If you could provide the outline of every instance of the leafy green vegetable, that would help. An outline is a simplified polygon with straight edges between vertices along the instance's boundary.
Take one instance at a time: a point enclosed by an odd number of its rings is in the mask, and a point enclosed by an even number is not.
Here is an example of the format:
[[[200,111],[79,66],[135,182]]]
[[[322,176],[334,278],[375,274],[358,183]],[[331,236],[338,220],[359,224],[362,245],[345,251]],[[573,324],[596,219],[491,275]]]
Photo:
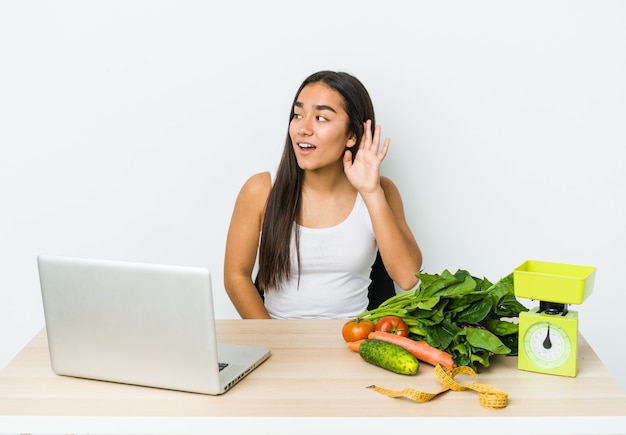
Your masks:
[[[459,269],[454,275],[445,269],[441,274],[416,273],[421,282],[415,290],[401,293],[388,299],[375,309],[362,313],[358,318],[369,318],[375,323],[381,318],[388,315],[394,315],[402,318],[409,327],[412,338],[424,341],[451,354],[455,363],[460,366],[470,366],[476,370],[478,363],[487,368],[490,364],[490,356],[496,354],[517,355],[518,325],[513,321],[521,312],[529,310],[517,300],[514,294],[513,279],[512,273],[493,284],[486,278],[480,279],[472,276],[469,272]]]

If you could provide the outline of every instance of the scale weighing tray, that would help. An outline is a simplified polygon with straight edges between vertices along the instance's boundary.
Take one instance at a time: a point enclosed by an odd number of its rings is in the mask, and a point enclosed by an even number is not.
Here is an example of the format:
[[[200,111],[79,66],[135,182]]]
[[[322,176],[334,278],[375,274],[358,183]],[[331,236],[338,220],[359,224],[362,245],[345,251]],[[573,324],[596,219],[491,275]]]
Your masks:
[[[514,292],[517,297],[565,304],[580,304],[593,292],[596,267],[566,264],[532,260],[528,260],[514,270]]]

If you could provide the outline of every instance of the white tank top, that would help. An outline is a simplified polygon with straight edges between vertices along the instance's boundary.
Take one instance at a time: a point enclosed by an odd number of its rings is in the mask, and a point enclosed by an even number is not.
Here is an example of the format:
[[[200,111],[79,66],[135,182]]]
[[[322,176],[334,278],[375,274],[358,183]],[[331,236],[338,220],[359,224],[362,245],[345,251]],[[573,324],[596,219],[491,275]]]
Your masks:
[[[352,318],[366,310],[368,303],[368,289],[371,269],[376,257],[377,247],[370,216],[361,196],[357,194],[355,204],[348,218],[339,224],[330,228],[314,229],[300,226],[300,258],[301,270],[299,276],[294,237],[296,232],[292,235],[291,268],[291,278],[278,290],[271,289],[265,292],[265,305],[270,316],[277,319],[300,318],[308,319],[329,318]]]

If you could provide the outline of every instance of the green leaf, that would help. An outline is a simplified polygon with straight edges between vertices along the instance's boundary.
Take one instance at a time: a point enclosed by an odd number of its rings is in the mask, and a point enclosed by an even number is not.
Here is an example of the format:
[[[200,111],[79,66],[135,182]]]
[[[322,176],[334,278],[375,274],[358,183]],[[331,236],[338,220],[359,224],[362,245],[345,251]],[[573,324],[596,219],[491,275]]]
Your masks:
[[[494,306],[499,301],[505,296],[514,294],[513,277],[513,273],[512,273],[501,279],[487,289],[488,296],[493,300]]]
[[[494,311],[498,316],[503,317],[518,317],[520,312],[529,311],[524,305],[519,302],[513,294],[509,294],[504,296],[500,299],[495,307]]]
[[[470,348],[469,344],[465,343],[457,343],[448,349],[453,358],[453,362],[458,366],[465,366],[470,365]]]
[[[433,296],[442,289],[459,281],[458,279],[447,270],[444,270],[441,275],[430,275],[421,273],[417,275],[421,282],[418,287],[419,295],[422,300]]]
[[[485,298],[475,302],[467,309],[461,312],[456,318],[456,322],[471,324],[475,325],[479,324],[482,320],[486,318],[491,311],[492,307],[492,303],[489,298]]]
[[[509,354],[511,351],[496,335],[486,329],[469,327],[464,329],[461,333],[465,335],[468,341],[472,346],[486,350],[495,354]]]
[[[462,296],[461,298],[448,299],[448,303],[446,309],[447,312],[452,314],[461,312],[471,306],[476,301],[484,299],[486,297],[482,294],[476,294],[473,293]]]
[[[490,288],[492,284],[487,278],[483,277],[482,279],[474,278],[476,282],[476,291],[481,292],[485,291]]]
[[[511,334],[500,337],[501,341],[512,351],[507,355],[513,356],[517,356],[519,351],[518,345],[519,336],[517,333],[515,334]]]
[[[467,271],[462,269],[458,269],[456,273],[454,275],[457,279],[459,281],[464,281],[467,277],[471,277],[471,274]]]
[[[470,357],[470,366],[476,370],[476,366],[475,363],[479,363],[483,366],[485,367],[489,367],[490,365],[489,352],[483,351],[477,351],[479,352],[472,353]]]
[[[487,329],[496,335],[502,338],[504,336],[515,334],[519,333],[519,325],[515,323],[494,318],[487,320],[484,324]]]
[[[419,309],[426,310],[431,310],[434,306],[438,304],[440,300],[440,297],[436,296],[433,296],[426,298],[418,303],[417,305]]]
[[[429,344],[440,349],[445,349],[449,347],[453,340],[461,329],[461,328],[447,320],[445,320],[440,323],[434,326],[427,328],[427,334],[430,340]]]
[[[476,282],[471,276],[467,276],[463,281],[450,285],[440,290],[437,295],[441,297],[456,298],[461,297],[468,294],[473,292],[476,288]]]

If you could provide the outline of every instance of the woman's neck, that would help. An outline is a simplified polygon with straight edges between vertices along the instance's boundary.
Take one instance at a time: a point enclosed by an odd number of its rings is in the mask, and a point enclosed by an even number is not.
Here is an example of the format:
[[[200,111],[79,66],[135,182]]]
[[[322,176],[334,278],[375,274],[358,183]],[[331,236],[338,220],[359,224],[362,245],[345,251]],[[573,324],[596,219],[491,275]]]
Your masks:
[[[328,168],[312,171],[305,170],[303,180],[303,191],[326,192],[349,191],[354,191],[343,170],[343,165],[339,169],[326,167]]]

